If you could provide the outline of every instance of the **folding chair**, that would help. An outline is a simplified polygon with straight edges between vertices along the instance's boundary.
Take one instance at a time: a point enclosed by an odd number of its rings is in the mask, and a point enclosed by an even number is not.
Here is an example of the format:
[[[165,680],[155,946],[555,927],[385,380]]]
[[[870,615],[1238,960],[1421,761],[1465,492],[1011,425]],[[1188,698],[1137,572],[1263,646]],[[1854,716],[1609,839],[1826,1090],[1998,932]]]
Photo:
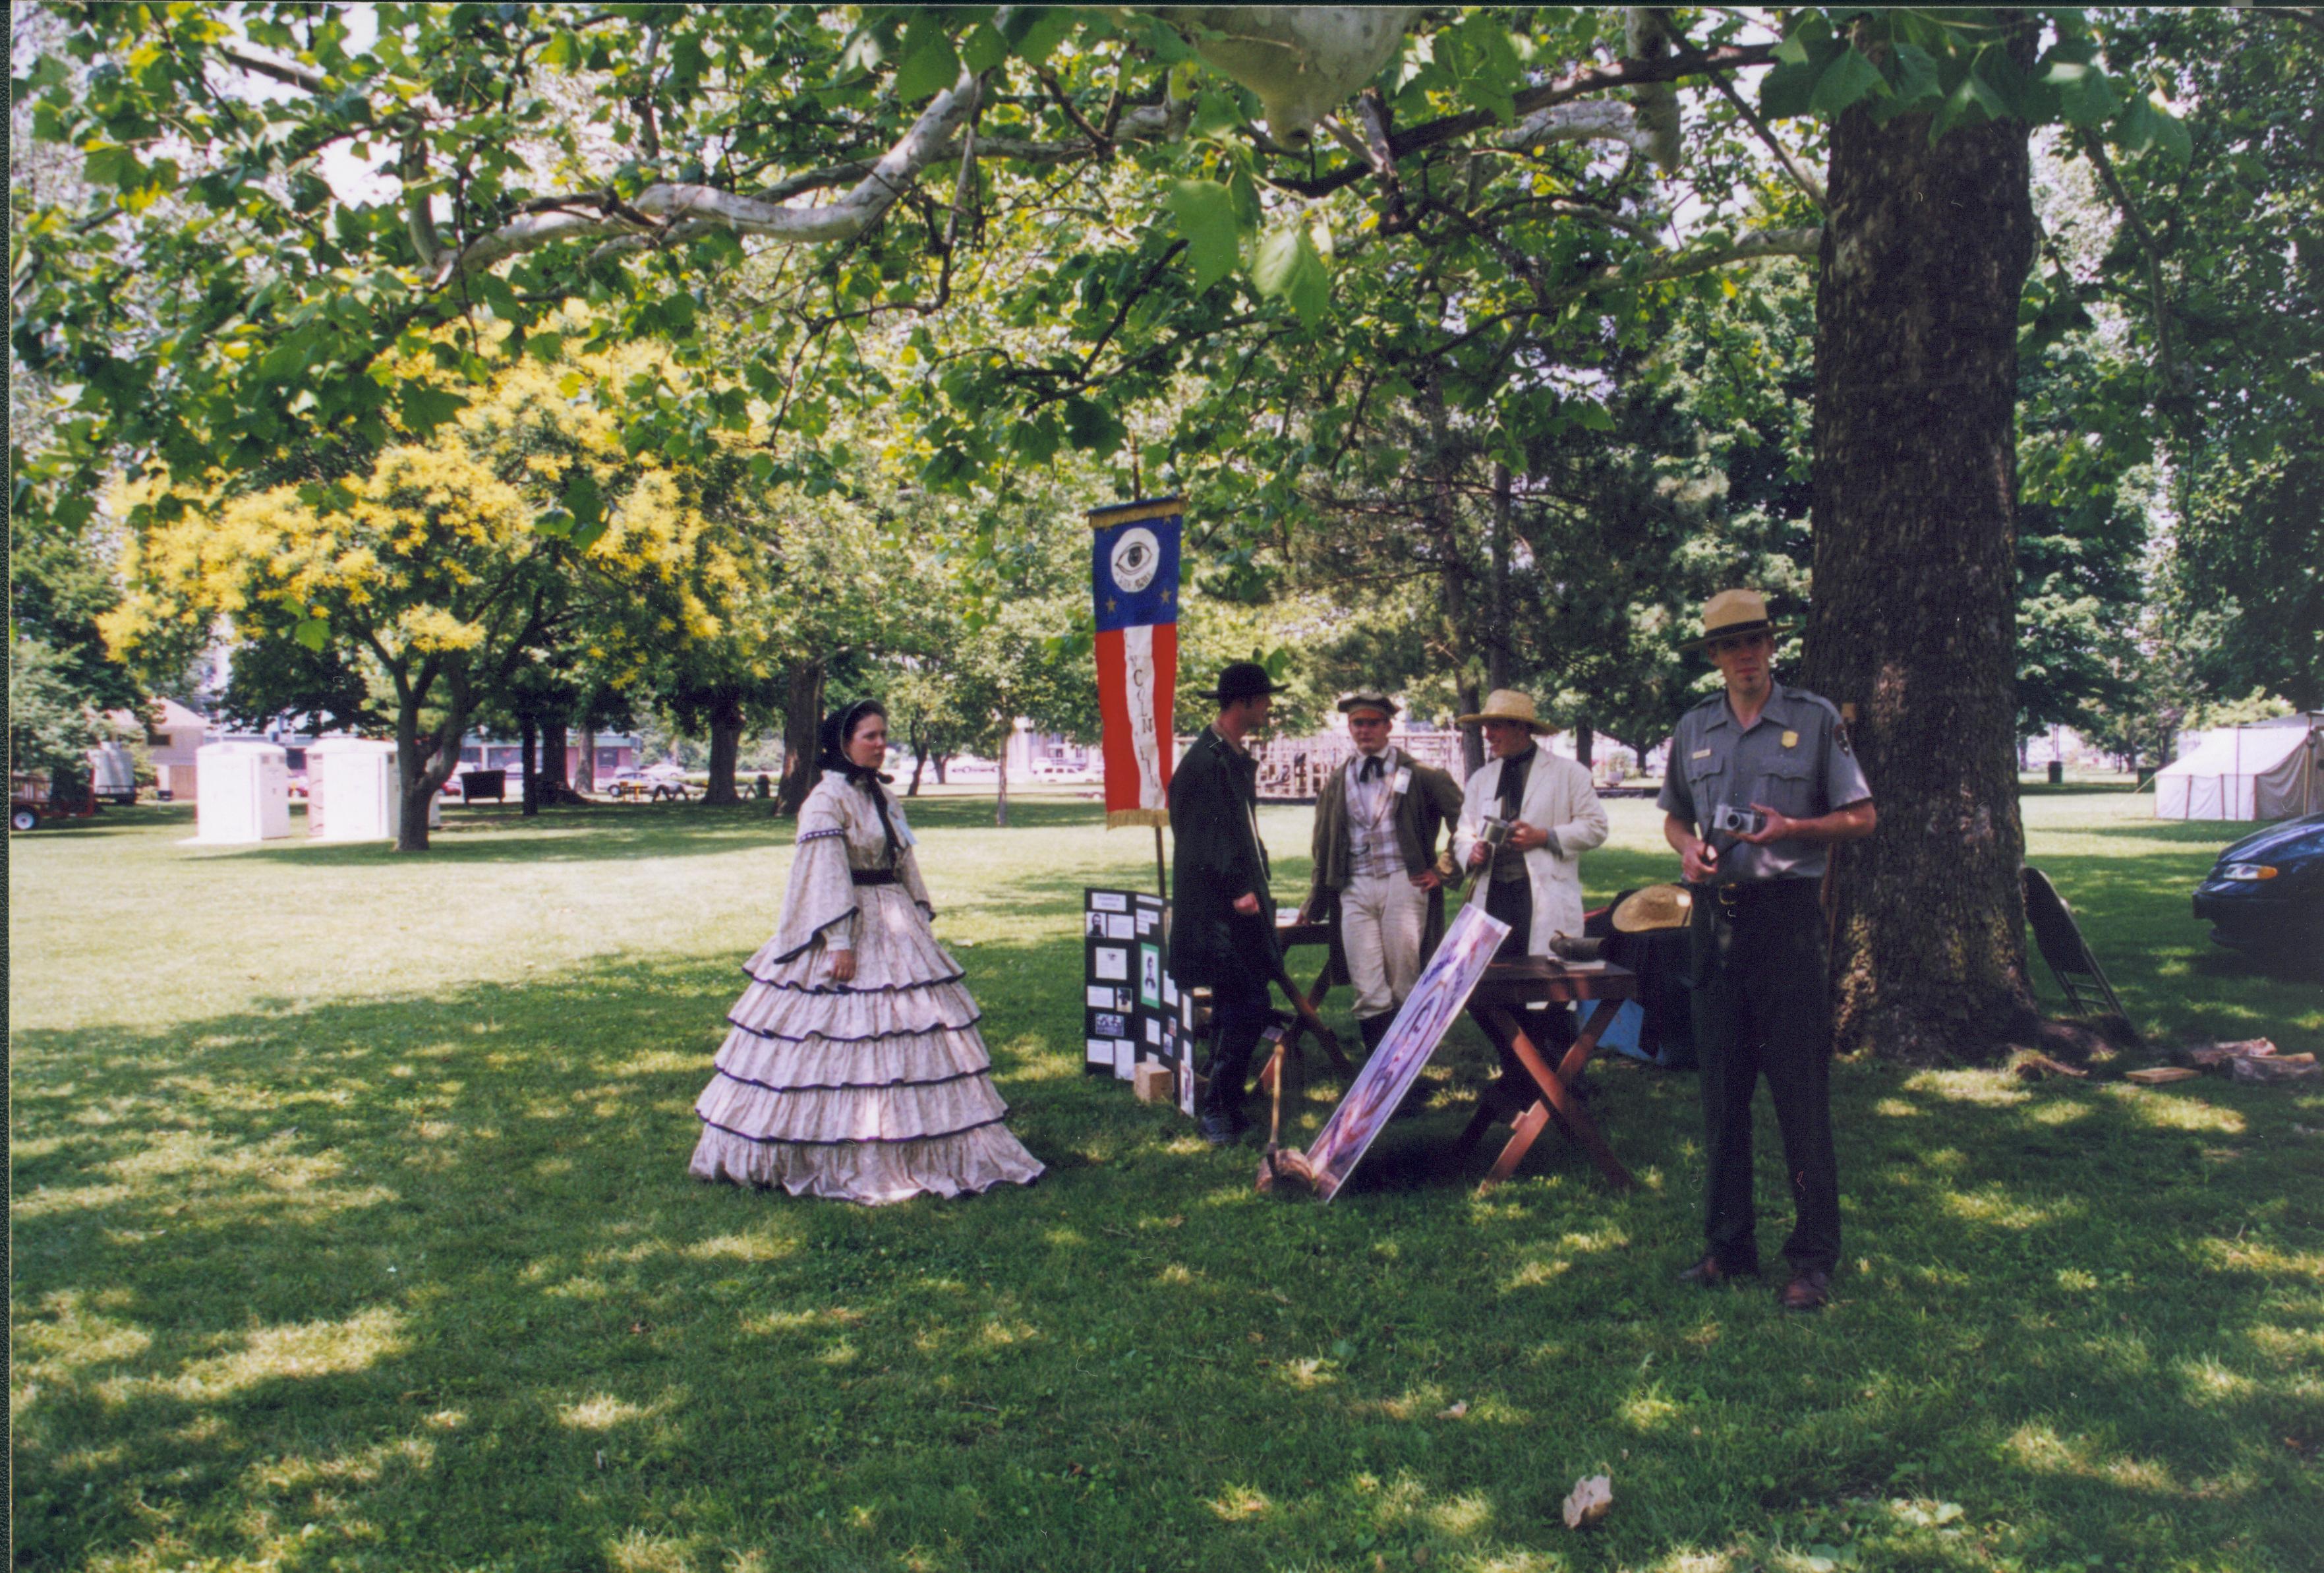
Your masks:
[[[2100,1014],[2099,1007],[2128,1027],[2129,1019],[2094,954],[2089,950],[2063,898],[2042,872],[2029,865],[2023,869],[2027,918],[2042,956],[2075,1014],[2088,1016]]]

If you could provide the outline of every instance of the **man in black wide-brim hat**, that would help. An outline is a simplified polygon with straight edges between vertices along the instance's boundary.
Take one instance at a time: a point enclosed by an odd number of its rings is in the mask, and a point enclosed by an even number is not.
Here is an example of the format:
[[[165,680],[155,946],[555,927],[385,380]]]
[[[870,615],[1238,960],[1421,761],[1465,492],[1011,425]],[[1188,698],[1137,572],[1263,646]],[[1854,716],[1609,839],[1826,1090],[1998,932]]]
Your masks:
[[[1213,1145],[1229,1144],[1250,1124],[1241,1106],[1250,1062],[1269,1015],[1268,984],[1281,964],[1268,857],[1256,822],[1258,763],[1245,744],[1249,734],[1265,726],[1275,688],[1263,666],[1242,661],[1227,665],[1210,696],[1219,706],[1216,717],[1188,746],[1176,764],[1167,790],[1173,847],[1170,968],[1180,987],[1209,987],[1213,996],[1212,1049],[1199,1129]]]

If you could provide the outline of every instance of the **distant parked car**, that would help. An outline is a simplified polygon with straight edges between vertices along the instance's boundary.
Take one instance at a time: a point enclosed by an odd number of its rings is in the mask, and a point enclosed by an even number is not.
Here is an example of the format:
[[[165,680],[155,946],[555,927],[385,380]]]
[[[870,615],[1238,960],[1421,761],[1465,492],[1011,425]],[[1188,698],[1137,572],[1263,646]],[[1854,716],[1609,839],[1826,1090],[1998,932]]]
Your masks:
[[[625,800],[687,800],[691,796],[691,790],[675,767],[656,767],[647,770],[625,770],[616,773],[601,789],[609,795]]]
[[[2324,956],[2324,812],[2287,820],[2239,840],[2222,852],[2209,876],[2194,890],[2192,903],[2194,918],[2212,924],[2213,941],[2251,953],[2315,958]]]

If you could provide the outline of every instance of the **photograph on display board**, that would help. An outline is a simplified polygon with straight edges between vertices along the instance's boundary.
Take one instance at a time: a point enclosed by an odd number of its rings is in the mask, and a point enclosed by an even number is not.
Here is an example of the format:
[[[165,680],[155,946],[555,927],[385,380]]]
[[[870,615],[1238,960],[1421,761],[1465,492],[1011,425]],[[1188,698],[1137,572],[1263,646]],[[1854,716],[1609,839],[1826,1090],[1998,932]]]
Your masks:
[[[1144,944],[1139,947],[1140,962],[1139,992],[1140,1003],[1149,1010],[1159,1011],[1163,1006],[1161,981],[1161,954],[1157,945]]]
[[[1379,1044],[1305,1154],[1315,1179],[1318,1195],[1327,1202],[1337,1193],[1396,1108],[1465,1004],[1508,931],[1508,926],[1473,904],[1462,907]]]

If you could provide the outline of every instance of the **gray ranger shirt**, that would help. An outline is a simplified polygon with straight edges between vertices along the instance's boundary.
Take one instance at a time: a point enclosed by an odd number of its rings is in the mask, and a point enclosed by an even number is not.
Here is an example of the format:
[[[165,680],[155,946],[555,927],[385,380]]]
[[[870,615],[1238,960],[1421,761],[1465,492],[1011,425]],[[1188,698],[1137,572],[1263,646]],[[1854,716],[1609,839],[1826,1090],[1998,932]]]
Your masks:
[[[1848,742],[1845,726],[1835,707],[1814,694],[1774,682],[1766,706],[1749,730],[1741,729],[1723,689],[1683,715],[1674,735],[1658,804],[1665,811],[1689,822],[1718,852],[1720,882],[1748,883],[1789,878],[1820,878],[1827,868],[1827,845],[1787,838],[1759,847],[1738,843],[1731,834],[1711,831],[1712,812],[1722,801],[1743,810],[1761,802],[1791,818],[1810,819],[1871,799],[1871,791]]]

